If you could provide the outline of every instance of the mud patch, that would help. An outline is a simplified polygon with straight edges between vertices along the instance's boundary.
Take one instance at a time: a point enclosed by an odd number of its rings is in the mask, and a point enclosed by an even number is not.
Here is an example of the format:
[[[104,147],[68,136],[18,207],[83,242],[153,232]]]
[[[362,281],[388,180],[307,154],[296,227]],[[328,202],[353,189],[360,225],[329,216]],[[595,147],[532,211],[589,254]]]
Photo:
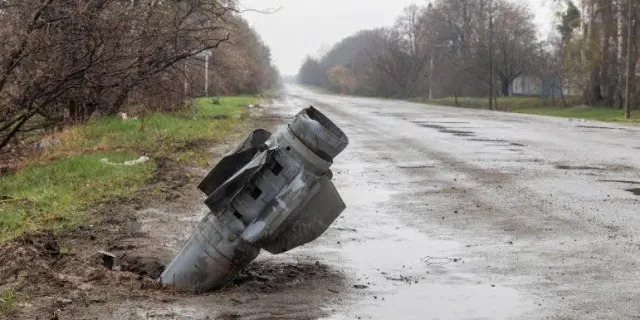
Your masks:
[[[630,189],[626,189],[626,191],[630,192],[635,195],[638,196],[640,196],[640,188],[634,188]]]
[[[59,259],[62,255],[57,241],[51,233],[44,232],[35,234],[26,234],[15,240],[5,244],[0,247],[0,286],[8,284],[12,282],[17,282],[22,278],[28,276],[28,272],[24,266],[29,266],[37,272],[46,271],[51,263]]]
[[[254,262],[235,276],[227,286],[220,291],[234,290],[238,289],[250,291],[265,292],[281,289],[282,288],[295,286],[299,284],[327,278],[342,279],[341,275],[327,266],[318,262],[312,263],[307,262],[287,263],[267,262]]]
[[[132,256],[124,255],[119,259],[120,270],[134,273],[144,277],[148,277],[152,279],[158,279],[164,270],[165,265],[159,262],[157,258],[151,257],[138,257]]]

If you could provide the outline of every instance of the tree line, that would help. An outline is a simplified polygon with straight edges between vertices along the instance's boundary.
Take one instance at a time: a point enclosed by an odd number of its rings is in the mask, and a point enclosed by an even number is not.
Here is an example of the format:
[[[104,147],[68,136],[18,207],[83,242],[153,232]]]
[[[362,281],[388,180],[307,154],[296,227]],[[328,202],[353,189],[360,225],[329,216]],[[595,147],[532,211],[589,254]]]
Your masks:
[[[0,0],[0,123],[0,149],[20,143],[20,137],[30,132],[40,132],[83,121],[97,115],[112,115],[129,106],[142,105],[148,110],[168,110],[182,106],[191,97],[202,95],[204,91],[215,94],[257,93],[276,84],[279,78],[277,70],[272,66],[269,50],[241,16],[235,0],[200,0],[178,1],[136,0]],[[209,78],[209,88],[204,88],[205,71]],[[205,59],[210,61],[208,70],[204,70]]]
[[[625,101],[627,62],[630,62],[630,103],[634,106],[638,96],[635,77],[638,54],[638,24],[635,19],[640,11],[640,2],[629,0],[595,0],[557,1],[559,22],[552,34],[542,42],[531,9],[521,2],[506,0],[437,0],[425,6],[412,5],[404,10],[392,27],[361,31],[335,44],[330,51],[319,58],[308,57],[299,70],[298,81],[305,84],[318,86],[342,93],[403,98],[432,98],[448,96],[508,96],[513,94],[514,81],[520,77],[536,78],[540,86],[540,94],[566,103],[565,96],[570,95],[588,105],[602,105],[621,108]]]

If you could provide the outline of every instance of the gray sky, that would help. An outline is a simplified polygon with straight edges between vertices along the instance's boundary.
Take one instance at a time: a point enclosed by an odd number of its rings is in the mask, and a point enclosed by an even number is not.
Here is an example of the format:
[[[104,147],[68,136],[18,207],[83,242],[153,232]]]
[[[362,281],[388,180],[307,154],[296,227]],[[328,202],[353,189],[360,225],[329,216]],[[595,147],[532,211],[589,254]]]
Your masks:
[[[273,60],[283,75],[291,75],[296,74],[302,62],[307,55],[316,55],[327,50],[330,46],[344,38],[360,30],[388,26],[392,25],[405,7],[411,4],[423,5],[429,2],[422,0],[241,0],[244,7],[263,11],[276,8],[281,8],[277,12],[270,14],[265,14],[249,12],[245,14],[251,25],[256,28],[267,45],[271,48]],[[520,0],[527,2],[536,14],[536,21],[545,32],[551,28],[553,16],[552,0]]]

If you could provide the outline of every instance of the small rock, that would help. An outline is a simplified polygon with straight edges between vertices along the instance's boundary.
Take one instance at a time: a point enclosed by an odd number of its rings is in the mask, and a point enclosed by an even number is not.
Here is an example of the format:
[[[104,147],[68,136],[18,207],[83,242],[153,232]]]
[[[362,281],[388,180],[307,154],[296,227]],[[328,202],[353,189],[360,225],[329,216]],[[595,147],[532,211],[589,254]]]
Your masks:
[[[367,285],[357,284],[352,286],[355,288],[358,289],[367,289],[368,287]]]

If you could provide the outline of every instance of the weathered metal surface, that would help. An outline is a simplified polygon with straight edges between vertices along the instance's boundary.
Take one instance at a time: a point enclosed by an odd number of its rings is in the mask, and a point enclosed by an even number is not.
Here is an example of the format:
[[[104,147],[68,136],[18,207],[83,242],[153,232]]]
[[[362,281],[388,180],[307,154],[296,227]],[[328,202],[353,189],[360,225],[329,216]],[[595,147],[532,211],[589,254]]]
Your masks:
[[[240,270],[257,257],[261,247],[274,254],[284,252],[314,240],[322,234],[344,209],[345,205],[331,181],[332,174],[329,169],[333,160],[348,144],[347,136],[333,123],[315,108],[311,107],[301,111],[288,125],[284,126],[274,135],[265,130],[260,129],[253,132],[231,153],[220,161],[198,187],[208,196],[205,202],[211,211],[201,222],[180,252],[167,267],[161,277],[162,282],[180,289],[201,292],[221,287]]]

